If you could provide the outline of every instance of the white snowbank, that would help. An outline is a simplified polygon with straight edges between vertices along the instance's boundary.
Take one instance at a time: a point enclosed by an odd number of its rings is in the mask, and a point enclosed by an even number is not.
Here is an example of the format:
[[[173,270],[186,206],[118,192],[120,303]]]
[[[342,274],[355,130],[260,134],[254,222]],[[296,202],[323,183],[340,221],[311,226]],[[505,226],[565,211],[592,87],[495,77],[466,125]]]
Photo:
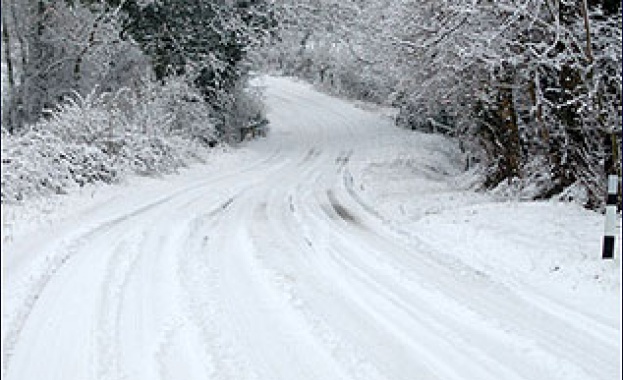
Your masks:
[[[602,260],[601,255],[604,221],[604,215],[581,208],[578,204],[554,201],[528,202],[502,200],[490,195],[469,190],[470,174],[460,172],[461,153],[452,142],[442,137],[415,133],[409,138],[394,142],[390,149],[374,149],[375,157],[369,157],[358,165],[359,193],[396,229],[410,238],[424,242],[429,248],[431,255],[444,256],[460,262],[507,286],[522,290],[526,298],[543,297],[568,306],[578,312],[616,324],[621,318],[621,220],[619,215],[619,237],[614,260]]]

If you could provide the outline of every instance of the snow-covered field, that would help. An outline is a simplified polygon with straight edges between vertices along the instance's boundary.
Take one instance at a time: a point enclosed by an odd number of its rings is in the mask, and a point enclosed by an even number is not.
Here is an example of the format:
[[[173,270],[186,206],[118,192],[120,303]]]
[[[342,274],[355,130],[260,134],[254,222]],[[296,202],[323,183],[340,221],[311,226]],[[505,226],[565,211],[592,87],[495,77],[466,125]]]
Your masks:
[[[242,149],[215,153],[208,165],[192,167],[179,175],[159,179],[135,178],[120,186],[94,188],[25,207],[2,208],[2,379],[315,379],[610,380],[621,376],[621,292],[620,253],[611,262],[599,259],[603,217],[570,204],[505,202],[467,190],[458,147],[442,137],[418,134],[393,127],[380,110],[370,110],[315,92],[309,85],[282,78],[264,78],[272,130],[267,138],[247,143]]]

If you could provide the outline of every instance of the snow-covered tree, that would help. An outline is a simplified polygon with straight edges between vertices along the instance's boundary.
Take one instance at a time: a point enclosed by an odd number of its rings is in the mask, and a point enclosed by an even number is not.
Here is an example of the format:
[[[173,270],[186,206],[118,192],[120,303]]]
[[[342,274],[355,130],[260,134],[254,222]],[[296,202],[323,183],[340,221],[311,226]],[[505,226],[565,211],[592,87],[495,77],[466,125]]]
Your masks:
[[[51,109],[68,95],[76,91],[84,95],[95,86],[100,85],[102,91],[112,91],[125,86],[131,86],[136,79],[144,76],[145,58],[136,45],[119,38],[120,24],[118,15],[119,9],[98,3],[83,5],[79,3],[71,4],[64,1],[32,0],[20,2],[13,0],[6,0],[7,8],[3,7],[3,14],[7,14],[8,25],[7,34],[15,36],[14,41],[19,49],[19,60],[15,65],[15,84],[8,94],[6,117],[3,123],[10,130],[38,120],[46,109]]]
[[[182,0],[157,0],[142,6],[133,2],[124,5],[127,15],[126,29],[141,46],[151,59],[156,76],[160,80],[170,76],[184,75],[202,94],[215,111],[215,116],[220,117],[219,129],[226,135],[233,129],[244,127],[243,125],[232,125],[232,112],[237,109],[235,105],[239,97],[244,96],[240,88],[244,86],[249,67],[245,59],[250,50],[261,44],[269,37],[274,22],[270,4],[262,0],[212,1]]]

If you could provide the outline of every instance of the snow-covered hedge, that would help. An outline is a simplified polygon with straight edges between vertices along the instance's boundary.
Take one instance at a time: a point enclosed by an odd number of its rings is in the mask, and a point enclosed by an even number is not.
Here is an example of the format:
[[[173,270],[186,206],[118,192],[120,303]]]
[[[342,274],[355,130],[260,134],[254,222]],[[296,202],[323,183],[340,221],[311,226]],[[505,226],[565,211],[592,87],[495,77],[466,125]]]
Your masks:
[[[181,80],[174,80],[163,86],[151,83],[142,88],[141,93],[125,90],[113,94],[94,91],[86,97],[76,95],[49,113],[47,117],[17,134],[2,133],[2,172],[1,195],[2,203],[19,201],[40,195],[59,193],[90,183],[114,183],[129,173],[148,175],[171,172],[192,161],[200,159],[202,149],[217,140],[213,121],[210,119],[211,111],[200,95]]]

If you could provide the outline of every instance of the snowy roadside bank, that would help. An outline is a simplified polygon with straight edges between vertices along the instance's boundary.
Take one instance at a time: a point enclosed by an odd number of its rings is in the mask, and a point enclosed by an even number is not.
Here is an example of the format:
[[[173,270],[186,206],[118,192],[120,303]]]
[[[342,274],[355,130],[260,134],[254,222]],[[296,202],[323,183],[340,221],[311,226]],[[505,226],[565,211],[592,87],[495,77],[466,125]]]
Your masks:
[[[42,196],[17,204],[10,203],[2,205],[2,242],[12,241],[40,228],[57,226],[65,221],[70,221],[98,210],[113,216],[117,207],[119,213],[126,212],[128,207],[138,207],[142,204],[148,203],[164,192],[187,186],[188,182],[200,181],[202,177],[230,169],[252,159],[244,148],[233,150],[223,145],[222,148],[208,150],[204,152],[206,163],[197,163],[178,169],[175,173],[147,176],[131,175],[124,178],[120,183],[110,184],[100,183],[88,184],[83,187],[70,189],[67,194]],[[119,206],[115,200],[123,200]]]
[[[614,260],[601,260],[601,251],[604,223],[604,215],[584,209],[578,204],[556,201],[518,201],[505,199],[469,190],[470,175],[460,171],[460,153],[453,143],[442,137],[415,133],[409,138],[394,142],[390,149],[375,150],[376,156],[360,161],[353,170],[357,191],[367,204],[373,205],[379,216],[400,233],[427,246],[430,254],[451,265],[453,261],[457,261],[505,286],[521,291],[527,300],[558,304],[561,311],[589,316],[615,327],[621,325],[621,215],[618,220],[619,232]]]

